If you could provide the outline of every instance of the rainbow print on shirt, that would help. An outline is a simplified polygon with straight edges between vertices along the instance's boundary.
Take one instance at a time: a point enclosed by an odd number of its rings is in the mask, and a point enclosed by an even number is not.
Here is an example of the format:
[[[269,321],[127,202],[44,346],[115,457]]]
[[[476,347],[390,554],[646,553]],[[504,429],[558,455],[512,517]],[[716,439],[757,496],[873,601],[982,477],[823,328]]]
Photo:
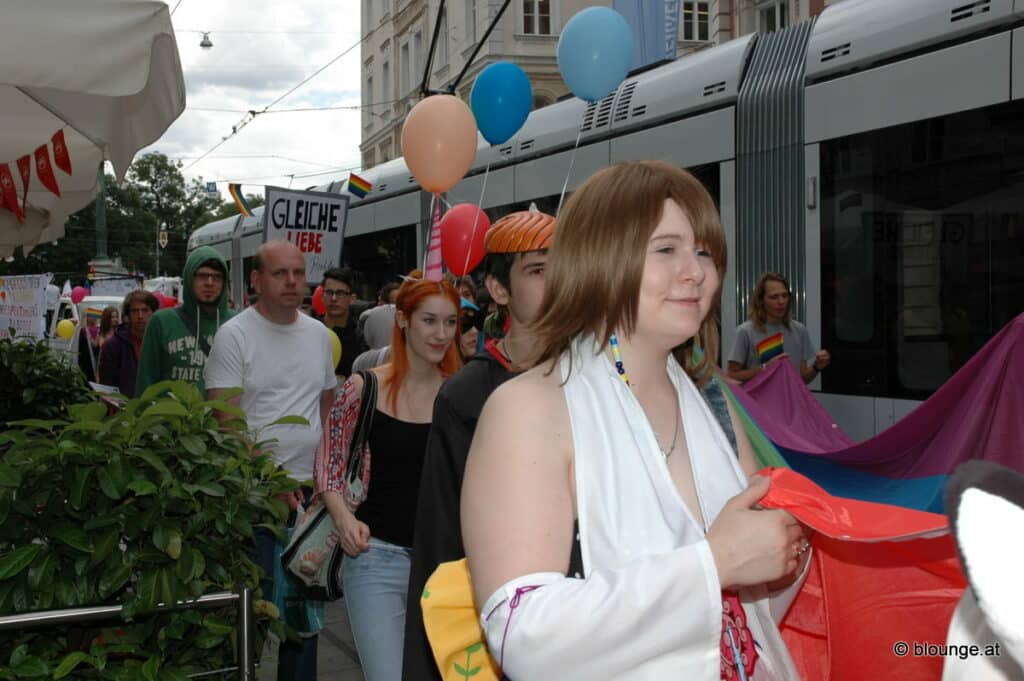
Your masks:
[[[784,352],[782,331],[765,338],[756,345],[757,355],[761,364],[765,364],[772,359]]]

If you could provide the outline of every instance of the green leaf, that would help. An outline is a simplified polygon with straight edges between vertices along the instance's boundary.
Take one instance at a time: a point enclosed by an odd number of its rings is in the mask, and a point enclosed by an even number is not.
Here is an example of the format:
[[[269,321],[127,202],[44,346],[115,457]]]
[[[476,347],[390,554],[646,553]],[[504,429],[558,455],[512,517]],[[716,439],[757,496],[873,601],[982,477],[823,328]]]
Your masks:
[[[152,537],[154,546],[160,550],[166,552],[170,536],[170,530],[166,526],[160,525],[153,529]]]
[[[0,559],[0,580],[6,580],[16,575],[31,564],[42,547],[36,544],[32,544],[20,547],[9,553]]]
[[[136,496],[145,496],[155,494],[159,488],[153,483],[148,480],[140,478],[131,481],[128,485],[129,489],[135,492]]]
[[[29,568],[28,577],[28,585],[33,590],[38,590],[42,584],[48,584],[56,567],[56,558],[53,552],[46,552],[39,563]]]
[[[16,488],[20,486],[22,478],[20,472],[5,462],[0,461],[0,487],[11,487]]]
[[[165,667],[167,666],[161,668],[158,679],[158,681],[189,681],[189,677],[182,671],[173,667]]]
[[[454,668],[457,673],[464,678],[468,678],[469,675],[466,670],[457,663],[454,663]]]
[[[201,576],[205,571],[205,559],[202,553],[195,549],[187,547],[183,548],[175,569],[177,575],[182,582],[189,582]]]
[[[118,545],[120,537],[120,533],[116,528],[99,536],[94,543],[95,548],[91,557],[91,564],[96,565],[103,561],[113,550]]]
[[[81,509],[83,505],[86,486],[92,469],[83,467],[77,467],[74,471],[70,482],[69,501],[75,509]]]
[[[69,654],[65,657],[54,671],[54,679],[60,679],[66,676],[78,666],[81,662],[87,662],[96,668],[96,661],[89,655],[80,651],[76,651]]]
[[[129,452],[129,454],[141,459],[165,476],[171,477],[171,472],[167,467],[158,457],[148,450],[138,449],[134,449]]]
[[[196,637],[193,642],[195,646],[201,649],[211,649],[216,647],[224,641],[224,636],[204,632]]]
[[[169,534],[166,552],[168,556],[175,560],[177,560],[180,556],[182,548],[182,535],[176,530],[171,530]]]
[[[104,403],[97,401],[93,401],[84,404],[74,405],[69,408],[69,414],[75,419],[76,423],[87,422],[97,422],[103,420],[107,414],[107,408]]]
[[[113,500],[119,500],[122,496],[111,474],[105,468],[97,468],[96,475],[101,491],[109,498]]]
[[[478,652],[483,646],[483,642],[477,642],[466,649],[467,654],[472,654]]]
[[[287,425],[310,425],[308,419],[298,415],[288,415],[275,420],[266,426]]]
[[[117,592],[127,583],[132,573],[131,566],[126,563],[122,563],[110,569],[105,570],[100,578],[98,587],[100,598],[105,599]]]
[[[233,626],[224,619],[211,615],[207,615],[203,621],[203,625],[206,630],[211,633],[221,637],[229,635],[233,630]]]
[[[163,399],[148,407],[143,413],[143,417],[152,416],[170,416],[185,417],[189,416],[188,410],[178,402],[172,399]]]
[[[200,437],[192,434],[186,434],[179,437],[179,442],[184,449],[194,456],[198,457],[204,455],[207,451],[207,447]]]
[[[217,482],[206,482],[204,483],[199,483],[192,486],[196,490],[200,491],[209,496],[216,497],[223,497],[225,494],[225,488]]]
[[[15,667],[24,661],[28,656],[28,644],[21,644],[14,649],[9,659],[9,663],[11,667]]]
[[[153,655],[141,666],[141,672],[142,678],[146,681],[157,681],[157,676],[160,666],[160,660],[159,656]]]
[[[93,551],[94,547],[88,536],[83,530],[73,527],[64,525],[52,530],[51,535],[58,539],[71,547],[83,552],[89,553]]]
[[[13,670],[16,676],[23,678],[39,678],[49,676],[49,669],[45,662],[38,657],[34,656],[28,657],[19,664],[14,666]]]

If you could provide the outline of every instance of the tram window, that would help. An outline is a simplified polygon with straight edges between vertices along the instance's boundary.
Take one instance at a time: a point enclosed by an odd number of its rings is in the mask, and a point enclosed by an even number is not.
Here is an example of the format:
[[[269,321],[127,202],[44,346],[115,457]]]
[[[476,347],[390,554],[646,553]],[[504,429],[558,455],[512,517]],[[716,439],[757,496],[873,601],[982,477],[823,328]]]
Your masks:
[[[385,283],[396,281],[398,277],[407,273],[419,266],[416,260],[416,225],[409,225],[345,238],[342,257],[343,265],[357,272],[357,293],[362,300],[375,300],[377,293]]]
[[[828,392],[924,400],[964,364],[980,347],[1024,309],[1024,102],[1019,101],[831,140],[821,144],[822,340],[835,359],[823,376],[823,389]]]

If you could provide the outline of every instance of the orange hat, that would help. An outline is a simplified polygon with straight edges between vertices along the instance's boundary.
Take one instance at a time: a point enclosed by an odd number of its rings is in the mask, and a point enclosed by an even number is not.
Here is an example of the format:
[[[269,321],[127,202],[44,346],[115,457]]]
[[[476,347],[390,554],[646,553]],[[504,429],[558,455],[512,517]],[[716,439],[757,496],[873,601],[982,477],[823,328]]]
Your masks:
[[[557,220],[552,216],[537,211],[521,211],[509,214],[497,221],[488,231],[485,237],[485,249],[487,253],[522,253],[543,250],[550,248]]]

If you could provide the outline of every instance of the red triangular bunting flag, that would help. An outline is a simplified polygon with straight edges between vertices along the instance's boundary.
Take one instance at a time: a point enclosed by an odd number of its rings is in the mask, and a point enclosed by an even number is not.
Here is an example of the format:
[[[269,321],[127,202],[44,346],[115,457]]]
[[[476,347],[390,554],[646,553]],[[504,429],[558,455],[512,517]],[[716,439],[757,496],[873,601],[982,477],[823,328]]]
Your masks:
[[[53,171],[49,156],[49,147],[45,144],[37,148],[34,153],[37,175],[42,184],[49,190],[60,198],[60,190],[55,177]]]
[[[54,164],[59,168],[69,175],[72,174],[72,168],[71,161],[64,137],[63,129],[56,132],[52,137]]]
[[[17,160],[17,165],[20,176],[22,180],[23,190],[22,205],[21,203],[22,212],[27,212],[27,196],[30,182],[32,161],[31,160],[31,155],[26,154]]]
[[[19,222],[23,222],[24,218],[24,214],[18,201],[17,190],[15,182],[9,166],[6,164],[0,164],[0,197],[2,197],[4,205],[14,213]]]

